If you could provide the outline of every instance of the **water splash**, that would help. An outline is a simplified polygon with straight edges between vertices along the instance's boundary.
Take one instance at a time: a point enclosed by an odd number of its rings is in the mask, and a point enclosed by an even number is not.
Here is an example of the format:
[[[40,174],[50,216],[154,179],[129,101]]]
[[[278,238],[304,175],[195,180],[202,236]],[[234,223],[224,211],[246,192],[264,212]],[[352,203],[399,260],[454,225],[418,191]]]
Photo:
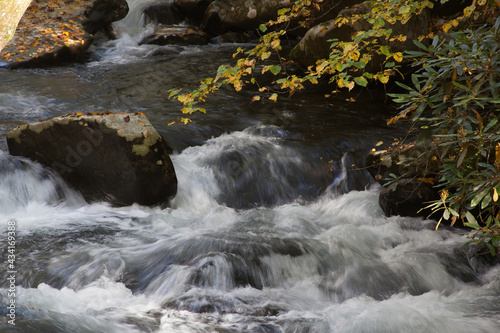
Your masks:
[[[78,206],[84,203],[83,198],[75,191],[70,189],[56,173],[43,167],[39,164],[24,158],[11,156],[1,151],[0,156],[0,211],[3,214],[8,214],[27,208],[30,204],[37,203],[44,205],[69,205]]]

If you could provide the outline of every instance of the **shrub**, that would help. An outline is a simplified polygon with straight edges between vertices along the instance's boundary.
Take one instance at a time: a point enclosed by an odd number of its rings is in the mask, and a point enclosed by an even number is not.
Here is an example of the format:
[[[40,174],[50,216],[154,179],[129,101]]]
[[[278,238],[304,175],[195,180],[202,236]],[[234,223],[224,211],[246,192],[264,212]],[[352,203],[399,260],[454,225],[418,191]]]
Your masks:
[[[422,137],[431,137],[434,144],[439,146],[441,151],[442,167],[440,174],[441,200],[430,205],[434,212],[442,211],[441,219],[450,220],[452,225],[459,219],[466,225],[474,229],[471,241],[484,246],[494,255],[500,244],[500,204],[499,200],[500,184],[500,125],[498,121],[500,96],[500,16],[488,24],[473,30],[469,29],[449,34],[449,39],[445,40],[435,37],[430,47],[415,41],[420,51],[408,51],[406,56],[418,59],[414,64],[422,69],[411,76],[412,86],[398,83],[407,92],[400,94],[391,94],[395,101],[402,104],[400,113],[389,122],[394,122],[401,118],[410,117],[412,121],[424,121]]]

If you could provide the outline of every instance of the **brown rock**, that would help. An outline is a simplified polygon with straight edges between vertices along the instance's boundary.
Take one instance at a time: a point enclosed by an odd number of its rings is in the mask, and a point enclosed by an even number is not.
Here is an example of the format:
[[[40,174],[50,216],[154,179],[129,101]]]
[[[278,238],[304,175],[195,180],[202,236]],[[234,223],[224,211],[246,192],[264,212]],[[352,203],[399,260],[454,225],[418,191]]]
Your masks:
[[[171,26],[169,27],[163,27],[159,29],[152,35],[146,37],[138,43],[143,44],[170,45],[170,44],[183,45],[203,45],[209,43],[209,36],[202,31],[197,29],[186,27]]]

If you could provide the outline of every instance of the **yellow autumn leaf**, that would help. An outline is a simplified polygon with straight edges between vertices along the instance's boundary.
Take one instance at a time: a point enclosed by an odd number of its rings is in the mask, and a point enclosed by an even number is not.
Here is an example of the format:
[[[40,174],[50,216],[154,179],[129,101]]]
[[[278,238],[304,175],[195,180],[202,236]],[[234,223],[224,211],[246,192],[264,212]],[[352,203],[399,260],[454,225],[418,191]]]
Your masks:
[[[401,52],[398,52],[394,54],[393,53],[393,57],[396,62],[401,62],[403,60],[403,56]]]
[[[417,178],[417,180],[433,185],[435,184],[435,182],[433,178]]]
[[[262,98],[259,96],[253,96],[251,100],[251,103],[255,102],[260,100]]]
[[[349,23],[349,20],[348,19],[344,17],[341,17],[337,19],[335,23],[336,23],[337,27],[341,27],[344,23],[345,24]]]
[[[349,90],[349,91],[353,89],[355,85],[355,83],[356,82],[352,81],[348,83],[347,82],[346,86]]]
[[[495,160],[494,165],[498,171],[499,169],[500,171],[500,143],[498,143],[495,147]]]
[[[348,53],[348,57],[353,60],[356,61],[359,59],[360,54],[357,50],[353,50]]]
[[[318,72],[318,73],[323,71],[329,64],[329,62],[325,60],[321,64],[316,67],[316,72]]]
[[[447,33],[452,26],[451,22],[446,22],[443,26],[443,28],[442,26],[444,32]]]
[[[498,193],[496,188],[494,188],[493,199],[494,202],[498,201]]]
[[[388,83],[389,79],[389,76],[384,74],[380,74],[380,73],[376,75],[376,77],[380,82],[384,84]]]
[[[274,101],[276,101],[278,96],[277,93],[273,93],[269,98],[269,100]]]
[[[475,4],[470,6],[466,7],[463,12],[464,12],[465,17],[470,17],[476,8]]]

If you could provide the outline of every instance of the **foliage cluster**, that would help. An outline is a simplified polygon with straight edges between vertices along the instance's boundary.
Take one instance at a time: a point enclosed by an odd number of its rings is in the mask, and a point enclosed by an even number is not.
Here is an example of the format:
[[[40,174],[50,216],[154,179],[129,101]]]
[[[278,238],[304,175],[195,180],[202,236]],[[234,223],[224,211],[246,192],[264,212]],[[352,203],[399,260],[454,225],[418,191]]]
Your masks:
[[[468,226],[475,229],[472,239],[475,243],[486,246],[493,255],[500,246],[500,203],[499,199],[500,185],[500,124],[498,120],[500,109],[500,16],[489,24],[473,30],[469,29],[450,33],[448,40],[441,40],[436,36],[431,45],[427,46],[415,41],[421,51],[407,52],[408,56],[417,59],[414,65],[423,68],[411,77],[412,87],[399,83],[408,92],[401,94],[392,94],[396,102],[402,103],[402,111],[393,120],[410,116],[413,121],[424,121],[423,137],[434,138],[434,144],[440,147],[443,166],[440,174],[441,200],[430,206],[435,212],[442,211],[441,219],[450,220],[452,225],[460,218]]]
[[[331,40],[331,51],[328,59],[321,59],[303,71],[301,75],[288,71],[290,60],[282,56],[282,43],[287,35],[287,29],[294,25],[307,26],[319,11],[321,0],[298,0],[290,7],[279,10],[277,19],[260,26],[262,34],[258,44],[249,50],[238,49],[232,57],[237,58],[235,65],[221,65],[215,76],[203,80],[198,88],[185,94],[178,90],[170,90],[170,96],[183,104],[182,113],[190,114],[196,111],[206,112],[197,105],[224,85],[231,86],[238,92],[246,85],[255,85],[259,89],[252,102],[266,98],[275,102],[280,94],[291,95],[305,88],[305,83],[316,84],[320,78],[327,78],[337,92],[341,87],[351,90],[356,86],[365,87],[370,82],[377,81],[385,84],[398,73],[405,79],[398,69],[405,57],[422,70],[411,76],[410,85],[398,84],[408,92],[393,95],[395,102],[402,104],[402,110],[389,124],[408,117],[413,121],[425,121],[424,135],[433,138],[442,151],[443,168],[440,176],[441,200],[432,205],[433,211],[442,211],[442,219],[451,220],[452,225],[459,219],[476,230],[471,240],[486,246],[493,255],[500,246],[500,125],[498,121],[500,76],[499,28],[500,20],[491,15],[498,12],[496,0],[475,0],[458,15],[443,23],[440,37],[431,33],[413,41],[421,50],[404,53],[389,48],[389,42],[406,40],[406,36],[394,35],[392,27],[395,23],[404,24],[427,8],[432,8],[435,2],[414,0],[389,0],[367,1],[372,11],[348,17],[339,17],[334,21],[337,27],[359,21],[371,28],[355,33],[350,41]],[[374,57],[384,57],[384,68],[376,72],[367,72],[367,66]],[[259,77],[267,72],[277,77],[270,85],[259,85]],[[463,29],[478,22],[489,22],[486,26],[476,29]],[[428,47],[425,40],[433,40]],[[443,4],[449,0],[438,0]]]
[[[406,40],[406,36],[393,34],[392,25],[398,22],[404,24],[427,8],[434,8],[434,3],[428,0],[421,1],[411,0],[379,0],[367,1],[372,11],[348,17],[338,17],[335,22],[337,27],[362,21],[368,23],[371,28],[365,31],[358,31],[350,41],[331,40],[331,52],[328,59],[321,59],[313,66],[309,66],[302,75],[288,73],[287,66],[291,61],[281,54],[283,40],[290,26],[309,26],[321,9],[320,4],[323,0],[296,0],[291,7],[279,9],[277,19],[260,25],[261,36],[258,44],[249,50],[238,49],[233,58],[239,58],[234,65],[223,64],[219,67],[215,76],[207,78],[200,83],[199,87],[183,95],[179,89],[171,89],[169,97],[176,99],[183,104],[182,113],[190,114],[196,111],[207,112],[197,104],[205,101],[207,96],[225,86],[232,86],[237,92],[247,85],[256,85],[259,92],[251,101],[255,102],[266,96],[270,101],[276,101],[279,94],[293,95],[297,91],[304,89],[306,83],[317,84],[320,78],[325,77],[338,88],[345,88],[352,90],[356,85],[363,87],[373,80],[386,84],[397,72],[403,57],[401,52],[392,50],[387,44],[396,40],[402,42]],[[457,26],[464,20],[481,13],[491,4],[485,0],[474,1],[472,5],[464,9],[463,15],[445,23],[443,27],[445,31]],[[384,68],[374,73],[366,71],[365,67],[376,56],[385,57]],[[260,85],[258,81],[260,75],[271,72],[277,79],[270,85]],[[272,63],[267,63],[273,54],[277,60]],[[427,36],[420,36],[420,40],[435,36],[431,33]],[[186,117],[183,122],[190,121]],[[439,0],[443,3],[449,0]],[[280,89],[270,88],[276,86]]]

